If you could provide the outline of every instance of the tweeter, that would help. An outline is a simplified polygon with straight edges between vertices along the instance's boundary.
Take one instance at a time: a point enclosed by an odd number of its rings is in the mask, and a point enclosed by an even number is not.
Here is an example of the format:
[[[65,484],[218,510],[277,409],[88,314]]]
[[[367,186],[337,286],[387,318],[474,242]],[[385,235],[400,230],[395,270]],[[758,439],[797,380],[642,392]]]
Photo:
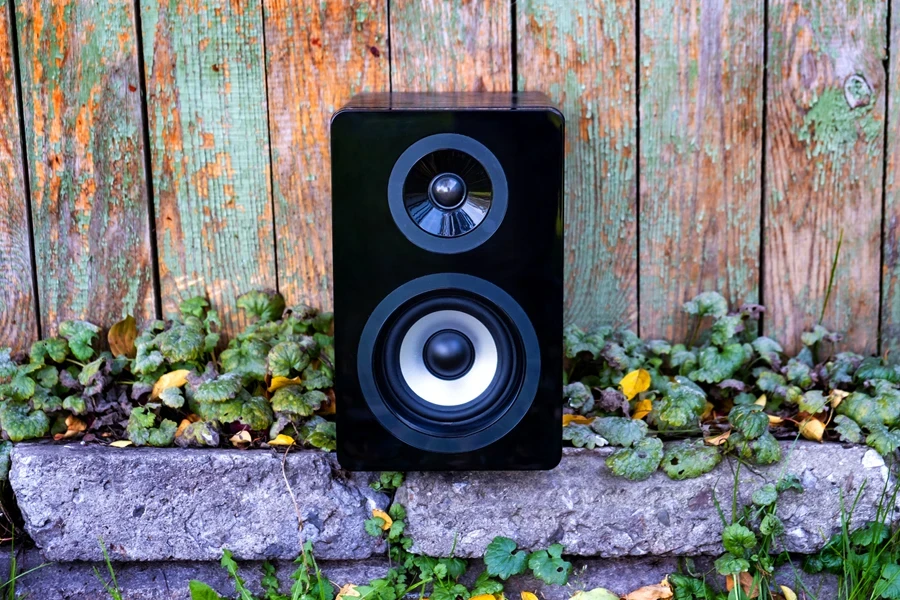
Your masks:
[[[553,468],[561,457],[564,118],[544,94],[530,93],[362,94],[332,116],[332,200],[338,460],[348,470],[527,470]]]

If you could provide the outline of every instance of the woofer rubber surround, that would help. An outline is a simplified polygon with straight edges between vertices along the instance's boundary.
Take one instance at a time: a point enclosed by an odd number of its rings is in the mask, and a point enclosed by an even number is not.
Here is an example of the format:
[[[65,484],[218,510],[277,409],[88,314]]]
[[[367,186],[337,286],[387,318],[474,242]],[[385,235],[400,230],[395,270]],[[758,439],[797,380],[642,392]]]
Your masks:
[[[363,396],[378,421],[398,439],[419,449],[444,453],[456,453],[477,450],[501,439],[519,423],[533,403],[539,384],[541,361],[537,335],[525,312],[511,296],[495,285],[476,277],[453,273],[442,273],[422,277],[402,285],[382,300],[370,316],[361,335],[357,360],[357,370]],[[469,313],[487,326],[498,346],[498,367],[494,378],[483,394],[469,402],[455,406],[443,406],[427,402],[412,392],[403,380],[397,360],[400,342],[411,324],[424,315],[442,309],[458,310]]]
[[[388,183],[388,205],[394,221],[405,237],[415,245],[428,251],[445,254],[455,254],[474,249],[488,240],[498,229],[506,213],[508,204],[508,186],[504,171],[497,157],[485,145],[470,137],[458,134],[445,133],[428,136],[414,143],[403,152],[394,165]],[[464,153],[476,161],[487,175],[490,185],[489,211],[472,229],[454,237],[445,237],[430,233],[422,228],[409,213],[404,188],[412,170],[424,157],[443,150],[450,150]]]

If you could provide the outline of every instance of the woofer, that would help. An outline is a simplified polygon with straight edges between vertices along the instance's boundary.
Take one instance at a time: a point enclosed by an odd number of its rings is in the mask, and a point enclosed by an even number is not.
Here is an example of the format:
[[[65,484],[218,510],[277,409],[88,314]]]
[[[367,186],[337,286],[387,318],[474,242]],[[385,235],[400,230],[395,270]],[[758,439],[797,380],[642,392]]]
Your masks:
[[[423,277],[404,284],[381,302],[368,320],[360,341],[357,370],[365,398],[378,420],[401,440],[415,447],[436,452],[456,452],[476,450],[501,439],[519,422],[532,403],[540,373],[540,351],[534,329],[522,308],[504,291],[485,280],[466,275],[442,273]],[[457,350],[464,354],[471,350],[471,358],[463,357],[469,364],[457,365],[457,372],[440,374],[428,367],[430,346],[441,333],[448,345],[460,347],[447,349],[447,363],[461,362],[461,357],[449,356]]]

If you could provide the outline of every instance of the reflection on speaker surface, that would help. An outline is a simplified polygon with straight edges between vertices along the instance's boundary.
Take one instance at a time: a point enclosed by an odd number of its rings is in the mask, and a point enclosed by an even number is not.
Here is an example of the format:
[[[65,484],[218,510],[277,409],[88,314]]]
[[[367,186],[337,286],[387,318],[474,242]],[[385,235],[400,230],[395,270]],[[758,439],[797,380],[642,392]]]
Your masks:
[[[483,165],[467,153],[457,150],[439,150],[422,157],[410,170],[403,188],[404,203],[410,216],[419,227],[430,234],[442,237],[456,237],[464,235],[482,223],[491,207],[493,195],[493,189],[490,178]]]

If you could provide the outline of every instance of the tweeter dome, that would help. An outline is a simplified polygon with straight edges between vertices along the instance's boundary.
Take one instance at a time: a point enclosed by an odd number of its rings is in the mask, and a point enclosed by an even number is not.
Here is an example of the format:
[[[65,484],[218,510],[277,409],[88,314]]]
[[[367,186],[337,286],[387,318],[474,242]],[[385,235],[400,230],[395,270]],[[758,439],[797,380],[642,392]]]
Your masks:
[[[542,93],[416,94],[358,95],[332,118],[332,198],[338,460],[349,470],[512,470],[553,468],[561,456],[564,118]]]

